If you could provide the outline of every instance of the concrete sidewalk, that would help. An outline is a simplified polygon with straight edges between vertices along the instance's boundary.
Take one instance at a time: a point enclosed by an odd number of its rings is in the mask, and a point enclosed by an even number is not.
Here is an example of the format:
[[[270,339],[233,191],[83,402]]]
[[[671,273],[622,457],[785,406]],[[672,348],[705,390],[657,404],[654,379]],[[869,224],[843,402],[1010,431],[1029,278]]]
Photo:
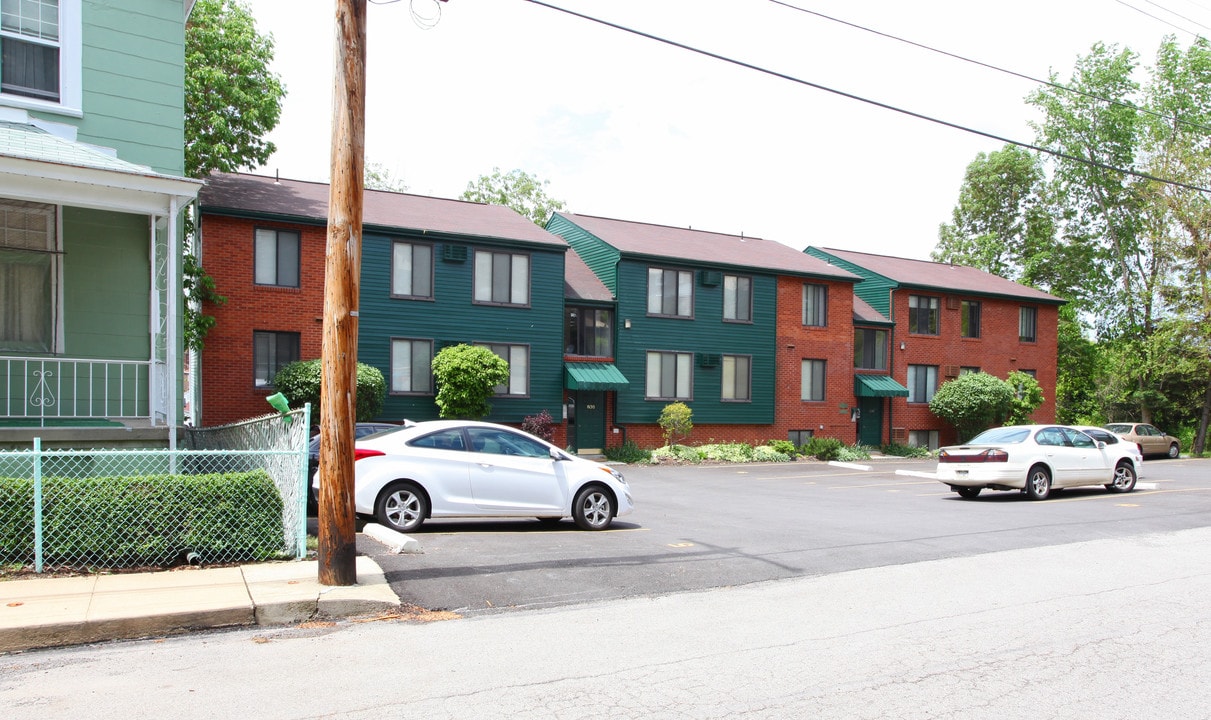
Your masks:
[[[335,618],[374,614],[399,607],[399,600],[388,584],[380,567],[370,557],[356,557],[357,585],[345,587],[330,587],[319,585],[317,561],[280,562],[221,568],[185,568],[173,571],[0,581],[0,653],[102,641],[166,635],[191,630],[234,626],[290,624],[316,618]]]

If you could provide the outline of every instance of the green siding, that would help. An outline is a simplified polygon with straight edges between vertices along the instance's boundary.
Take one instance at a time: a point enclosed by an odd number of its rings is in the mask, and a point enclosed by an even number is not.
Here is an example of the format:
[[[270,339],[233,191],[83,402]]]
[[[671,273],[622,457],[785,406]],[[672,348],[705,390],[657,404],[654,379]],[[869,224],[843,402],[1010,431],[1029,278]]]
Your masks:
[[[147,360],[150,356],[150,262],[148,252],[149,225],[146,216],[64,207],[63,213],[64,261],[64,301],[63,314],[65,341],[64,353],[69,356],[114,359]]]
[[[836,266],[860,276],[862,280],[855,284],[854,294],[889,319],[893,320],[891,310],[891,292],[899,286],[895,281],[817,248],[809,247],[803,251],[812,256],[829,262]]]
[[[619,279],[616,364],[631,383],[626,389],[618,392],[617,419],[619,423],[655,423],[667,401],[646,401],[646,353],[650,351],[695,352],[691,408],[695,423],[766,424],[774,422],[777,278],[772,275],[750,274],[753,281],[753,320],[752,324],[723,322],[723,286],[705,287],[698,282],[698,267],[669,264],[660,267],[691,270],[695,273],[694,296],[694,319],[688,320],[646,316],[647,272],[652,263],[624,259],[618,266]],[[752,358],[751,403],[725,402],[721,400],[722,367],[698,368],[698,353],[746,355]],[[630,329],[624,328],[628,318],[632,324]]]
[[[488,247],[488,241],[453,242],[467,247],[467,259],[462,262],[442,261],[442,242],[433,242],[431,237],[411,233],[394,236],[375,233],[363,235],[359,313],[358,360],[381,369],[390,386],[390,342],[392,338],[430,339],[442,344],[487,342],[530,345],[530,396],[526,398],[493,398],[491,421],[516,423],[545,409],[556,419],[562,417],[564,249],[513,244],[492,244],[491,249],[528,253],[531,259],[530,308],[480,306],[472,303],[474,250]],[[434,299],[430,301],[408,300],[390,297],[392,240],[434,244]],[[439,415],[433,396],[387,395],[382,414],[382,419],[434,419]]]
[[[547,222],[546,229],[550,232],[563,238],[575,251],[614,296],[618,297],[618,265],[620,258],[619,251],[557,213]]]
[[[148,166],[161,173],[180,175],[184,173],[184,3],[180,0],[82,0],[81,76],[83,117],[74,117],[44,110],[29,110],[32,117],[76,126],[78,141],[114,149],[121,160]]]

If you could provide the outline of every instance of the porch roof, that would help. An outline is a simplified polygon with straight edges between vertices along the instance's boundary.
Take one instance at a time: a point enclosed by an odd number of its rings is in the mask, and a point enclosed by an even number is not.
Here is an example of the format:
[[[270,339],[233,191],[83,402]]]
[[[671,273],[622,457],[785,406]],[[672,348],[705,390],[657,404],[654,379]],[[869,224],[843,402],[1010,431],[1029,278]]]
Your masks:
[[[906,397],[910,394],[908,389],[887,375],[855,375],[855,397]]]
[[[174,208],[193,200],[202,186],[200,181],[158,173],[149,167],[126,162],[94,146],[60,137],[29,123],[0,121],[0,196],[23,200],[153,215],[166,215]]]

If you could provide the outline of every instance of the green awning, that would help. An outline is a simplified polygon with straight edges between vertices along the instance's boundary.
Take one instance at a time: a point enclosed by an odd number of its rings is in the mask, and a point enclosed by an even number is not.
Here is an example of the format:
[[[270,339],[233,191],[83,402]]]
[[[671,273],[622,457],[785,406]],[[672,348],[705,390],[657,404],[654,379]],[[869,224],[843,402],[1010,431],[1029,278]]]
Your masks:
[[[628,381],[613,363],[566,363],[565,368],[565,388],[571,390],[583,390],[594,391],[623,389],[630,385]]]
[[[890,377],[883,375],[855,375],[855,397],[905,397],[909,396],[909,390]]]

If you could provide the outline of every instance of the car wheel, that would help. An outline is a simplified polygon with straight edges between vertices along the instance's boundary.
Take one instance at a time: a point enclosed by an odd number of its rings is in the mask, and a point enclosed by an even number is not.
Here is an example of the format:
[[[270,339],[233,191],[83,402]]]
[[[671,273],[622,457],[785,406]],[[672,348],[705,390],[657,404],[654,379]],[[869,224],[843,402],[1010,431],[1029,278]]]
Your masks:
[[[956,486],[952,488],[957,492],[960,497],[967,499],[973,499],[978,497],[981,492],[982,488],[976,487],[968,487]]]
[[[1119,493],[1124,493],[1132,491],[1136,485],[1137,475],[1130,462],[1123,461],[1118,464],[1115,469],[1113,482],[1105,485],[1108,491]]]
[[[380,523],[396,531],[405,533],[417,530],[425,520],[429,511],[427,499],[417,486],[409,482],[396,482],[387,486],[380,494],[376,503],[375,514]]]
[[[579,490],[575,497],[572,509],[574,521],[582,530],[604,530],[610,525],[616,511],[614,497],[600,485],[590,485]]]
[[[1178,458],[1180,454],[1180,450],[1177,442],[1170,445],[1168,452],[1168,457],[1172,459]]]
[[[1031,500],[1044,500],[1050,495],[1052,478],[1047,468],[1041,465],[1036,465],[1029,471],[1024,491]]]

